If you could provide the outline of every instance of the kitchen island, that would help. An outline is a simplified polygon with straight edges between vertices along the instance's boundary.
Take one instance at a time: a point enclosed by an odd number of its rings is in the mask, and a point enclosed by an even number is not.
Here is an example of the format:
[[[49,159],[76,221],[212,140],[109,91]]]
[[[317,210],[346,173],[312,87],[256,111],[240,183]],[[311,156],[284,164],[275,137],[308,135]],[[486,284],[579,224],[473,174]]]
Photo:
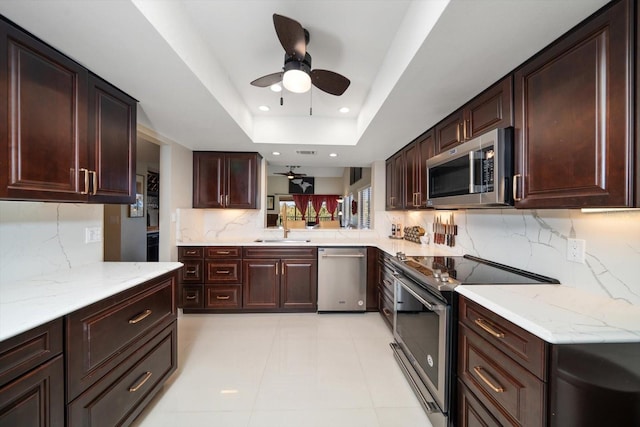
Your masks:
[[[0,425],[128,425],[144,409],[177,367],[177,312],[176,297],[177,275],[182,263],[96,263],[23,280],[0,283]]]

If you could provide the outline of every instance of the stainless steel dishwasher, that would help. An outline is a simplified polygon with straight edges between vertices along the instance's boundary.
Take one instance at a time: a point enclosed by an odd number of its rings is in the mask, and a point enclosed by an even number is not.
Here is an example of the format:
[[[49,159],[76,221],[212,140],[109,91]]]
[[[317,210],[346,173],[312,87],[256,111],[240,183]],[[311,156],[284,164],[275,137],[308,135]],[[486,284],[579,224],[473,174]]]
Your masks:
[[[366,248],[360,247],[323,247],[318,249],[318,312],[339,311],[366,311]]]

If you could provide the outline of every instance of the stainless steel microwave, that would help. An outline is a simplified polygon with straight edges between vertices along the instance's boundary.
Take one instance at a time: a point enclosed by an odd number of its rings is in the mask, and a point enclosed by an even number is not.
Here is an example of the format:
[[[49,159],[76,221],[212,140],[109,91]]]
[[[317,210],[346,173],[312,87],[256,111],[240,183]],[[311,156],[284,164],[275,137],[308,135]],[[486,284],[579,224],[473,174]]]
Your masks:
[[[513,206],[512,183],[514,159],[513,148],[513,127],[491,131],[437,155],[427,160],[427,206],[438,208],[484,208]]]

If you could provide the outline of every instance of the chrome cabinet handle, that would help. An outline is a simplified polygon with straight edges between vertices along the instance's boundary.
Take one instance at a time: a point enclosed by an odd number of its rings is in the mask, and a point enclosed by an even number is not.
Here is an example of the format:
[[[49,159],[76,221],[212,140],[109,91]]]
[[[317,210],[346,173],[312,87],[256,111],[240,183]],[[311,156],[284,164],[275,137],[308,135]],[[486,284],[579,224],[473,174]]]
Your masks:
[[[216,296],[216,299],[219,300],[229,300],[230,298],[230,296]]]
[[[477,318],[474,322],[474,323],[487,332],[493,336],[497,338],[504,338],[505,334],[502,332],[498,330],[483,319],[481,318]]]
[[[228,270],[216,270],[216,274],[230,274],[230,271]]]
[[[185,251],[185,254],[188,255],[196,255],[197,253],[197,251],[195,250],[189,250]]]
[[[477,366],[473,368],[474,372],[479,376],[482,381],[496,393],[500,393],[504,392],[504,388],[500,385],[496,385],[488,378],[482,373],[483,368],[481,366]]]
[[[146,309],[146,310],[128,321],[130,325],[131,324],[135,324],[138,323],[146,318],[152,314],[152,310],[148,309]]]
[[[519,201],[522,199],[519,197],[517,197],[517,190],[518,178],[522,177],[521,176],[521,174],[514,174],[513,178],[512,187],[513,193],[513,197],[514,201]]]
[[[222,193],[219,196],[219,203],[220,205],[224,205],[224,197]]]
[[[230,203],[230,196],[228,195],[226,195],[226,203],[225,203],[227,207]]]
[[[195,268],[190,268],[186,269],[186,274],[190,275],[191,274],[196,274],[197,272],[197,268],[193,267]]]
[[[216,254],[221,255],[226,255],[230,254],[230,251],[216,251]]]
[[[382,309],[384,315],[388,317],[392,315],[392,313],[389,309],[385,308]]]
[[[194,300],[198,297],[195,295],[187,295],[186,298],[186,300]]]
[[[80,172],[84,172],[84,190],[79,193],[85,195],[88,194],[89,194],[89,170],[85,168],[80,168],[79,170]]]
[[[276,276],[279,275],[279,267],[280,263],[279,262],[275,264],[276,271],[275,272]]]
[[[131,392],[135,392],[139,389],[149,380],[152,375],[152,372],[148,371],[147,370],[140,381],[139,381],[137,385],[129,387],[128,391]]]
[[[456,127],[456,136],[457,142],[461,142],[461,136],[460,127],[460,123],[458,123]]]

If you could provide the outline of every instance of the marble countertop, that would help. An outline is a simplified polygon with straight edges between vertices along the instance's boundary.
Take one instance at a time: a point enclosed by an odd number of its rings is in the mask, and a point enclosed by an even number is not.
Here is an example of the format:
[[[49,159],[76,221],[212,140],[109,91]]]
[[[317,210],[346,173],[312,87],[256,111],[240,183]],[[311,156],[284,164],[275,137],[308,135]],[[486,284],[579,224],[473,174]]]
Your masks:
[[[500,285],[466,286],[457,286],[456,291],[546,341],[555,344],[582,343],[627,342],[640,342],[640,306],[598,295],[566,285]]]
[[[123,262],[100,262],[37,277],[11,282],[0,283],[0,342],[50,321],[59,318],[76,310],[111,296],[168,272],[180,268],[183,264],[175,262],[145,263]]]

